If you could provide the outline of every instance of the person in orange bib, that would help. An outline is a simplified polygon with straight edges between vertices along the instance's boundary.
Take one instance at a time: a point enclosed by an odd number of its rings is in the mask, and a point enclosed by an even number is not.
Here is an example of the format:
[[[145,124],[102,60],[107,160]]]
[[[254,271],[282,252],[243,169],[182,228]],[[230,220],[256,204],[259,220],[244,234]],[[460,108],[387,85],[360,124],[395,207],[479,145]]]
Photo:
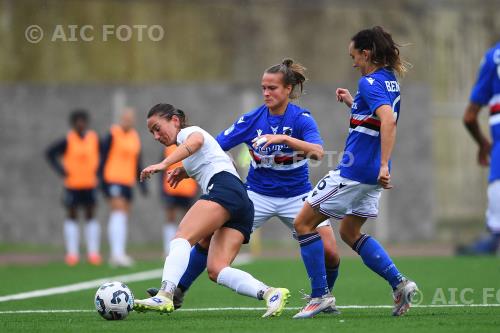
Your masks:
[[[132,188],[138,180],[138,175],[142,169],[141,164],[141,144],[139,134],[134,128],[135,120],[135,111],[131,108],[125,108],[121,114],[119,124],[112,125],[109,132],[101,142],[101,161],[100,172],[104,194],[108,199],[111,211],[108,224],[108,236],[110,247],[110,265],[126,267],[132,266],[134,262],[132,258],[126,254],[127,226],[130,209],[130,204],[133,198],[133,193]],[[140,183],[143,194],[148,193],[144,183]]]
[[[87,222],[85,228],[85,235],[87,246],[87,260],[94,265],[100,265],[102,261],[99,249],[100,243],[100,225],[95,217],[96,195],[96,189],[98,182],[97,174],[99,162],[99,142],[98,135],[93,131],[88,129],[89,121],[88,111],[79,109],[72,112],[69,119],[71,129],[64,138],[52,144],[46,151],[46,156],[50,164],[58,174],[64,178],[64,197],[63,202],[67,212],[67,216],[64,222],[64,235],[66,251],[65,262],[70,266],[76,265],[79,261],[79,227],[77,221],[77,211],[79,207],[83,208]]]
[[[184,216],[196,199],[198,192],[198,185],[193,179],[189,178],[183,180],[178,184],[176,188],[171,187],[168,182],[166,176],[169,171],[173,170],[177,167],[182,167],[182,162],[179,162],[169,167],[161,176],[162,186],[162,198],[165,205],[166,213],[166,219],[163,231],[163,237],[164,251],[165,255],[168,255],[168,250],[170,247],[170,242],[176,234],[178,222],[181,218],[178,218],[178,212],[181,212],[180,217]],[[165,147],[162,159],[166,158],[169,155],[178,147],[175,144]]]

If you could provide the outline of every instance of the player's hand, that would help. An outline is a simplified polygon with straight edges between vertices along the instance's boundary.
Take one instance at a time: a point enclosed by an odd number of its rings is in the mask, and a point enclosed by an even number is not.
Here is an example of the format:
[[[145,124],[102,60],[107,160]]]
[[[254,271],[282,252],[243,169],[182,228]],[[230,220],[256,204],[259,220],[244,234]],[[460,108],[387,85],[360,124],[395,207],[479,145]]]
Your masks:
[[[154,164],[147,167],[142,170],[140,176],[140,180],[141,182],[146,180],[150,178],[152,174],[160,172],[165,170],[166,168],[166,166],[162,163],[157,163],[159,164]]]
[[[390,184],[391,178],[389,171],[389,169],[387,165],[384,165],[380,167],[380,169],[378,177],[378,183],[385,189],[390,189],[394,187]]]
[[[491,144],[489,141],[485,141],[480,147],[478,153],[478,162],[481,166],[485,167],[489,166],[489,158],[491,150]]]
[[[285,140],[289,137],[286,135],[277,135],[265,134],[267,135],[262,135],[257,137],[252,140],[254,149],[260,147],[261,151],[262,150],[268,147],[269,145],[274,144],[281,144],[285,142]]]
[[[340,102],[344,103],[349,107],[351,107],[353,103],[353,99],[348,89],[342,88],[337,88],[336,91],[336,98],[338,102]]]
[[[168,183],[171,187],[175,189],[182,180],[189,177],[184,167],[176,167],[176,168],[172,170],[167,172],[166,179]]]

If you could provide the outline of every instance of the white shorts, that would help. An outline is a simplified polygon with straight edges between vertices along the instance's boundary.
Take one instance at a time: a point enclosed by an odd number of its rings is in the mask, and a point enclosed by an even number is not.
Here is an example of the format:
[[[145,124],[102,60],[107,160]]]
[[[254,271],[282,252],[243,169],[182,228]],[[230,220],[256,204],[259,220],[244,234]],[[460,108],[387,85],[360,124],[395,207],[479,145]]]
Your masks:
[[[345,178],[340,176],[340,170],[335,171],[330,171],[315,187],[309,194],[306,200],[313,208],[318,209],[323,214],[329,217],[337,219],[342,219],[347,215],[354,215],[369,218],[376,218],[378,214],[379,199],[383,188],[379,185],[365,184]]]
[[[249,198],[253,201],[255,213],[252,231],[253,231],[260,227],[268,220],[273,217],[279,218],[292,232],[294,231],[293,224],[294,219],[302,208],[304,203],[304,201],[308,194],[306,193],[295,197],[287,198],[273,197],[264,195],[251,191],[247,191]],[[319,224],[317,228],[324,226],[329,226],[330,224],[329,219]]]
[[[491,231],[496,233],[500,232],[500,180],[497,180],[489,184],[488,189],[488,207],[486,213],[487,226]]]

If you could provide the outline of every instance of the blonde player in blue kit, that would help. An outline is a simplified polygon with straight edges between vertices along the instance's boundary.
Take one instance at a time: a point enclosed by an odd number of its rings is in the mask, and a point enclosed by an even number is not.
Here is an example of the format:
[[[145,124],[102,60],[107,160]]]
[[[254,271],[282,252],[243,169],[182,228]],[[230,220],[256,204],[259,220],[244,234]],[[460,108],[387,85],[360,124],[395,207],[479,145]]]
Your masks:
[[[309,195],[294,224],[298,237],[302,256],[311,284],[312,291],[310,300],[306,305],[294,318],[311,318],[326,308],[335,304],[335,299],[329,291],[325,277],[324,252],[321,240],[315,229],[320,222],[329,217],[341,220],[339,231],[342,239],[358,253],[369,268],[388,281],[393,290],[394,301],[393,316],[403,315],[410,307],[412,298],[417,289],[416,283],[403,277],[381,245],[371,236],[361,233],[361,228],[368,218],[375,218],[378,213],[378,204],[382,189],[392,189],[390,171],[391,164],[390,159],[396,136],[396,126],[400,109],[400,88],[394,72],[402,75],[406,69],[399,55],[398,45],[394,43],[392,37],[380,27],[359,31],[351,40],[348,51],[353,61],[353,67],[358,68],[362,76],[359,81],[357,95],[353,98],[347,89],[339,88],[336,92],[337,100],[344,103],[351,108],[350,128],[342,161],[336,170],[332,170],[320,181]]]
[[[267,310],[262,317],[280,316],[290,294],[287,289],[270,287],[243,271],[230,267],[242,244],[249,241],[254,215],[253,205],[230,159],[211,135],[199,127],[186,125],[184,112],[168,104],[158,104],[149,111],[147,118],[148,128],[156,140],[166,146],[177,143],[178,147],[160,163],[149,166],[142,171],[140,177],[141,181],[148,179],[152,174],[165,171],[172,164],[183,161],[183,174],[173,171],[168,175],[170,183],[174,185],[187,176],[194,178],[204,193],[189,210],[181,221],[175,237],[170,244],[169,254],[165,260],[161,288],[156,296],[135,301],[134,309],[138,311],[153,311],[165,313],[174,311],[173,296],[177,286],[188,265],[191,247],[207,237],[211,237],[207,268],[210,279],[235,291],[240,294],[266,301]]]
[[[309,177],[308,159],[320,160],[324,156],[323,143],[317,125],[309,111],[291,102],[300,96],[306,79],[304,67],[290,59],[285,59],[282,63],[271,66],[263,74],[261,84],[264,104],[240,117],[235,123],[216,137],[223,150],[227,151],[242,143],[246,144],[252,158],[246,184],[248,195],[254,204],[255,214],[252,230],[257,229],[273,217],[277,217],[289,228],[293,231],[293,221],[302,207],[304,199],[312,189]],[[174,297],[174,304],[177,309],[181,306],[185,293],[195,280],[206,269],[208,242],[206,241],[195,246],[192,250],[189,265],[176,290]],[[333,232],[327,217],[325,221],[318,225],[317,230],[324,244],[326,277],[329,290],[332,290],[338,275],[339,257]],[[328,313],[339,313],[333,306],[322,311]],[[148,291],[153,296],[156,291],[151,287]]]

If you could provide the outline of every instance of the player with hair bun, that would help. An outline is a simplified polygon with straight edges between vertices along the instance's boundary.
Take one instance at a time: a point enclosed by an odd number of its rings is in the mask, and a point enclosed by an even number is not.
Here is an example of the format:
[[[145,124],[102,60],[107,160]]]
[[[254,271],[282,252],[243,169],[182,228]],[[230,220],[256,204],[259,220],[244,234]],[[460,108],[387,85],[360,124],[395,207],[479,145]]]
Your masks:
[[[375,218],[378,213],[378,204],[382,189],[392,189],[390,171],[391,164],[390,160],[396,136],[396,126],[400,110],[400,87],[394,73],[401,75],[406,71],[405,63],[400,59],[398,46],[393,40],[390,34],[378,26],[371,29],[362,30],[352,37],[349,46],[349,53],[353,61],[353,67],[359,69],[362,75],[358,83],[358,91],[354,98],[347,89],[341,88],[336,89],[337,101],[345,103],[351,110],[350,128],[342,161],[336,169],[331,171],[320,181],[309,195],[294,224],[298,237],[302,256],[311,284],[312,291],[310,300],[306,305],[294,318],[310,318],[335,303],[335,299],[328,289],[323,262],[324,254],[323,244],[315,229],[320,222],[329,217],[341,220],[339,231],[344,242],[360,255],[364,263],[373,271],[388,281],[393,290],[394,301],[393,316],[403,315],[409,309],[413,296],[417,290],[417,285],[403,276],[398,270],[385,250],[373,237],[361,233],[361,228],[368,218]]]
[[[252,158],[246,184],[248,195],[254,204],[255,214],[252,230],[257,229],[273,217],[277,217],[293,232],[293,220],[303,205],[303,201],[312,188],[309,178],[308,159],[321,160],[324,154],[323,145],[316,123],[309,111],[291,102],[302,94],[304,82],[306,81],[305,68],[291,59],[285,59],[280,63],[272,66],[264,72],[261,83],[264,104],[240,117],[234,124],[217,136],[217,140],[223,150],[227,151],[242,143],[246,144]],[[198,243],[192,250],[189,265],[176,290],[174,301],[176,308],[181,306],[186,291],[200,274],[204,271],[206,266],[209,241]],[[325,250],[325,267],[329,291],[333,288],[338,275],[339,261],[335,238],[327,217],[316,229],[321,236]],[[323,312],[338,313],[333,306]],[[156,291],[152,288],[147,291],[154,296]]]

